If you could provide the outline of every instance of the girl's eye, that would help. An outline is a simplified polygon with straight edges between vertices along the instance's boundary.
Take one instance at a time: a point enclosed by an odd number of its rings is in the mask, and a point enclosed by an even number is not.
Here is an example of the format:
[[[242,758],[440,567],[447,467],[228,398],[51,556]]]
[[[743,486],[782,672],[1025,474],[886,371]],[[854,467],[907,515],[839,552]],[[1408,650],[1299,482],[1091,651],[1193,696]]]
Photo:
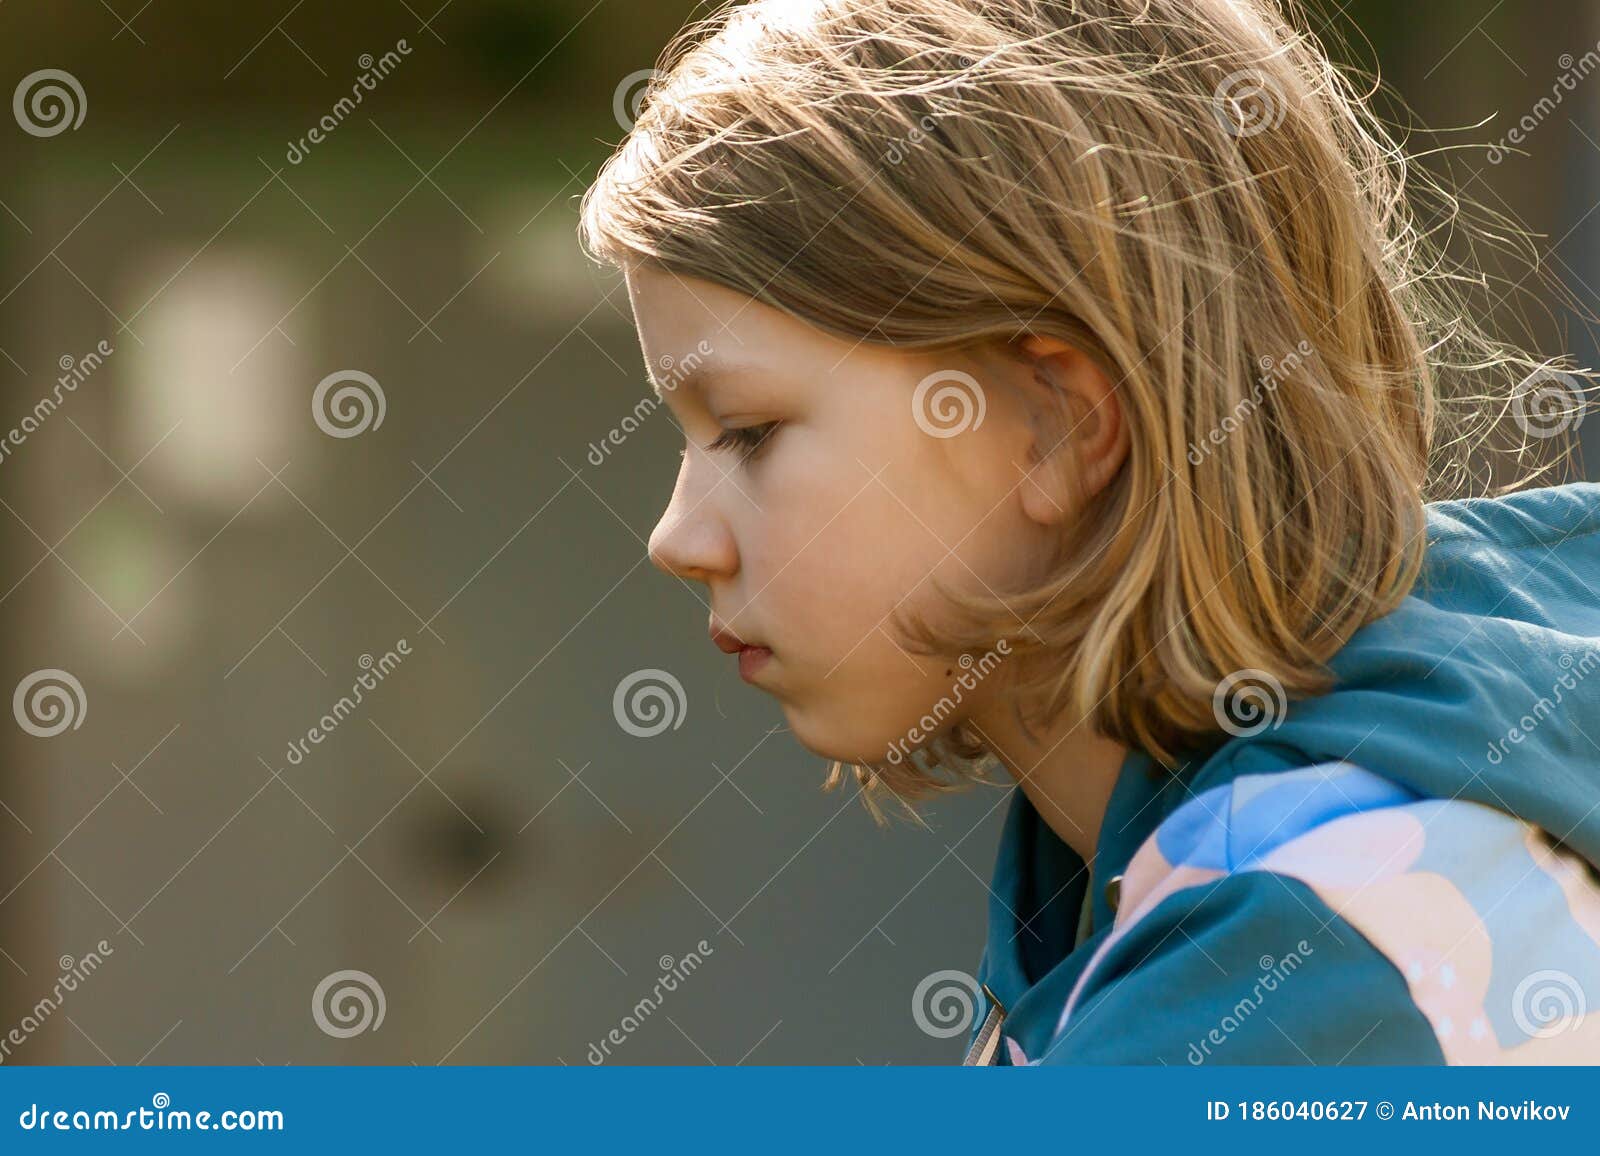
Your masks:
[[[747,427],[725,429],[706,449],[712,452],[733,449],[739,452],[742,460],[748,460],[754,457],[763,449],[780,422],[769,422]]]

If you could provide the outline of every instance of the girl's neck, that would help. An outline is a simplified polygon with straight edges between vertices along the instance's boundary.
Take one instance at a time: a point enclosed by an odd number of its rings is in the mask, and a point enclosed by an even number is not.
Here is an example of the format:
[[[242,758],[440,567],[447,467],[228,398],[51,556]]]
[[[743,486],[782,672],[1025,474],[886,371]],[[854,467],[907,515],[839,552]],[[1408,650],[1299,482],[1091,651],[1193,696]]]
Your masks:
[[[1008,703],[1000,703],[991,711],[978,713],[970,721],[1019,785],[1044,822],[1092,868],[1102,821],[1128,750],[1127,745],[1099,734],[1082,724],[1061,724],[1027,735],[1017,724]]]

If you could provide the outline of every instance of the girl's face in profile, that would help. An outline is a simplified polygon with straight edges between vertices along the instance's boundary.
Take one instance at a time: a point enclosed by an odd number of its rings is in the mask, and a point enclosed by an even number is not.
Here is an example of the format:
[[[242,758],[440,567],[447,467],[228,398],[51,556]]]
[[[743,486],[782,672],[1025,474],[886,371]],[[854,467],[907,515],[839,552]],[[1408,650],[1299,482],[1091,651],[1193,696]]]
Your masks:
[[[1049,389],[1034,377],[1038,362],[1013,350],[964,355],[915,353],[843,340],[715,283],[636,264],[626,272],[630,298],[647,366],[687,442],[671,499],[649,540],[650,557],[660,569],[706,585],[710,629],[752,648],[737,660],[749,682],[776,697],[797,740],[816,753],[848,762],[879,762],[952,687],[961,670],[954,660],[909,654],[896,639],[891,615],[910,606],[941,623],[932,575],[963,589],[1003,592],[1028,578],[1051,553],[1061,511],[1053,494],[1031,473],[1038,437],[1026,403]],[[963,697],[957,718],[969,718],[1001,689],[986,683]]]

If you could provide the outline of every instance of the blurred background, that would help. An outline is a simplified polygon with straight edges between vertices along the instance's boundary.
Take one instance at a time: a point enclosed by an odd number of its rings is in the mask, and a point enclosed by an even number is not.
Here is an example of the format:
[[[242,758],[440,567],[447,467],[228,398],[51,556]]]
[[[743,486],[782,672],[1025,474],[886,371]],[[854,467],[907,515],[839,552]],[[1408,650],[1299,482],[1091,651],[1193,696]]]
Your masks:
[[[587,263],[575,244],[577,197],[618,139],[641,74],[698,6],[677,0],[12,0],[0,7],[3,91],[57,84],[77,103],[82,121],[43,136],[19,104],[0,129],[0,431],[16,432],[0,457],[0,686],[62,690],[65,715],[0,727],[0,1034],[24,1024],[7,1063],[586,1063],[614,1027],[623,1031],[603,1057],[618,1063],[955,1063],[963,1041],[922,1031],[910,1006],[931,972],[976,969],[1005,792],[985,788],[929,806],[926,825],[878,830],[848,792],[819,794],[824,765],[782,733],[782,714],[706,642],[704,606],[646,562],[645,542],[673,484],[680,436],[657,414],[604,455],[590,453],[648,391],[620,279]],[[1383,75],[1427,126],[1460,130],[1413,142],[1472,199],[1525,223],[1541,261],[1590,309],[1600,273],[1600,9],[1589,0],[1324,1],[1310,8],[1341,57]],[[1593,339],[1565,301],[1509,295],[1524,268],[1489,294],[1490,328],[1593,366]],[[631,675],[664,670],[676,726],[620,725],[613,697]],[[371,1003],[364,1031],[327,1020],[329,1001],[351,986]],[[633,1028],[623,1026],[664,975],[692,972]],[[1521,151],[1484,152],[1522,123]]]

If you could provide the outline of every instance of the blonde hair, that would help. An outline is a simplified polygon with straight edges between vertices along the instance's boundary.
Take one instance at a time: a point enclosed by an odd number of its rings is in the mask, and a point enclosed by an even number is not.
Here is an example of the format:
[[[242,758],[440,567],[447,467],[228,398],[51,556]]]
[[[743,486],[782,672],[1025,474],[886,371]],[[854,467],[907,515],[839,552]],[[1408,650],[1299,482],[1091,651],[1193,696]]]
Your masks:
[[[1265,0],[760,0],[723,8],[669,45],[633,128],[584,196],[581,236],[590,254],[618,265],[637,260],[729,287],[833,334],[912,350],[954,350],[1034,332],[1063,338],[1093,357],[1114,382],[1132,438],[1128,459],[1112,484],[1077,511],[1056,572],[1032,588],[994,596],[943,590],[958,622],[902,626],[929,653],[976,653],[1010,639],[1017,718],[1075,717],[1165,763],[1220,737],[1217,688],[1241,672],[1267,676],[1291,699],[1330,689],[1327,661],[1361,625],[1397,606],[1419,575],[1425,543],[1423,499],[1431,476],[1463,477],[1444,415],[1450,375],[1499,375],[1511,384],[1545,368],[1462,321],[1451,278],[1407,201],[1408,158],[1298,20]],[[910,762],[855,765],[870,810],[881,819],[875,795],[916,798],[978,779],[991,751],[964,723],[937,737]]]

